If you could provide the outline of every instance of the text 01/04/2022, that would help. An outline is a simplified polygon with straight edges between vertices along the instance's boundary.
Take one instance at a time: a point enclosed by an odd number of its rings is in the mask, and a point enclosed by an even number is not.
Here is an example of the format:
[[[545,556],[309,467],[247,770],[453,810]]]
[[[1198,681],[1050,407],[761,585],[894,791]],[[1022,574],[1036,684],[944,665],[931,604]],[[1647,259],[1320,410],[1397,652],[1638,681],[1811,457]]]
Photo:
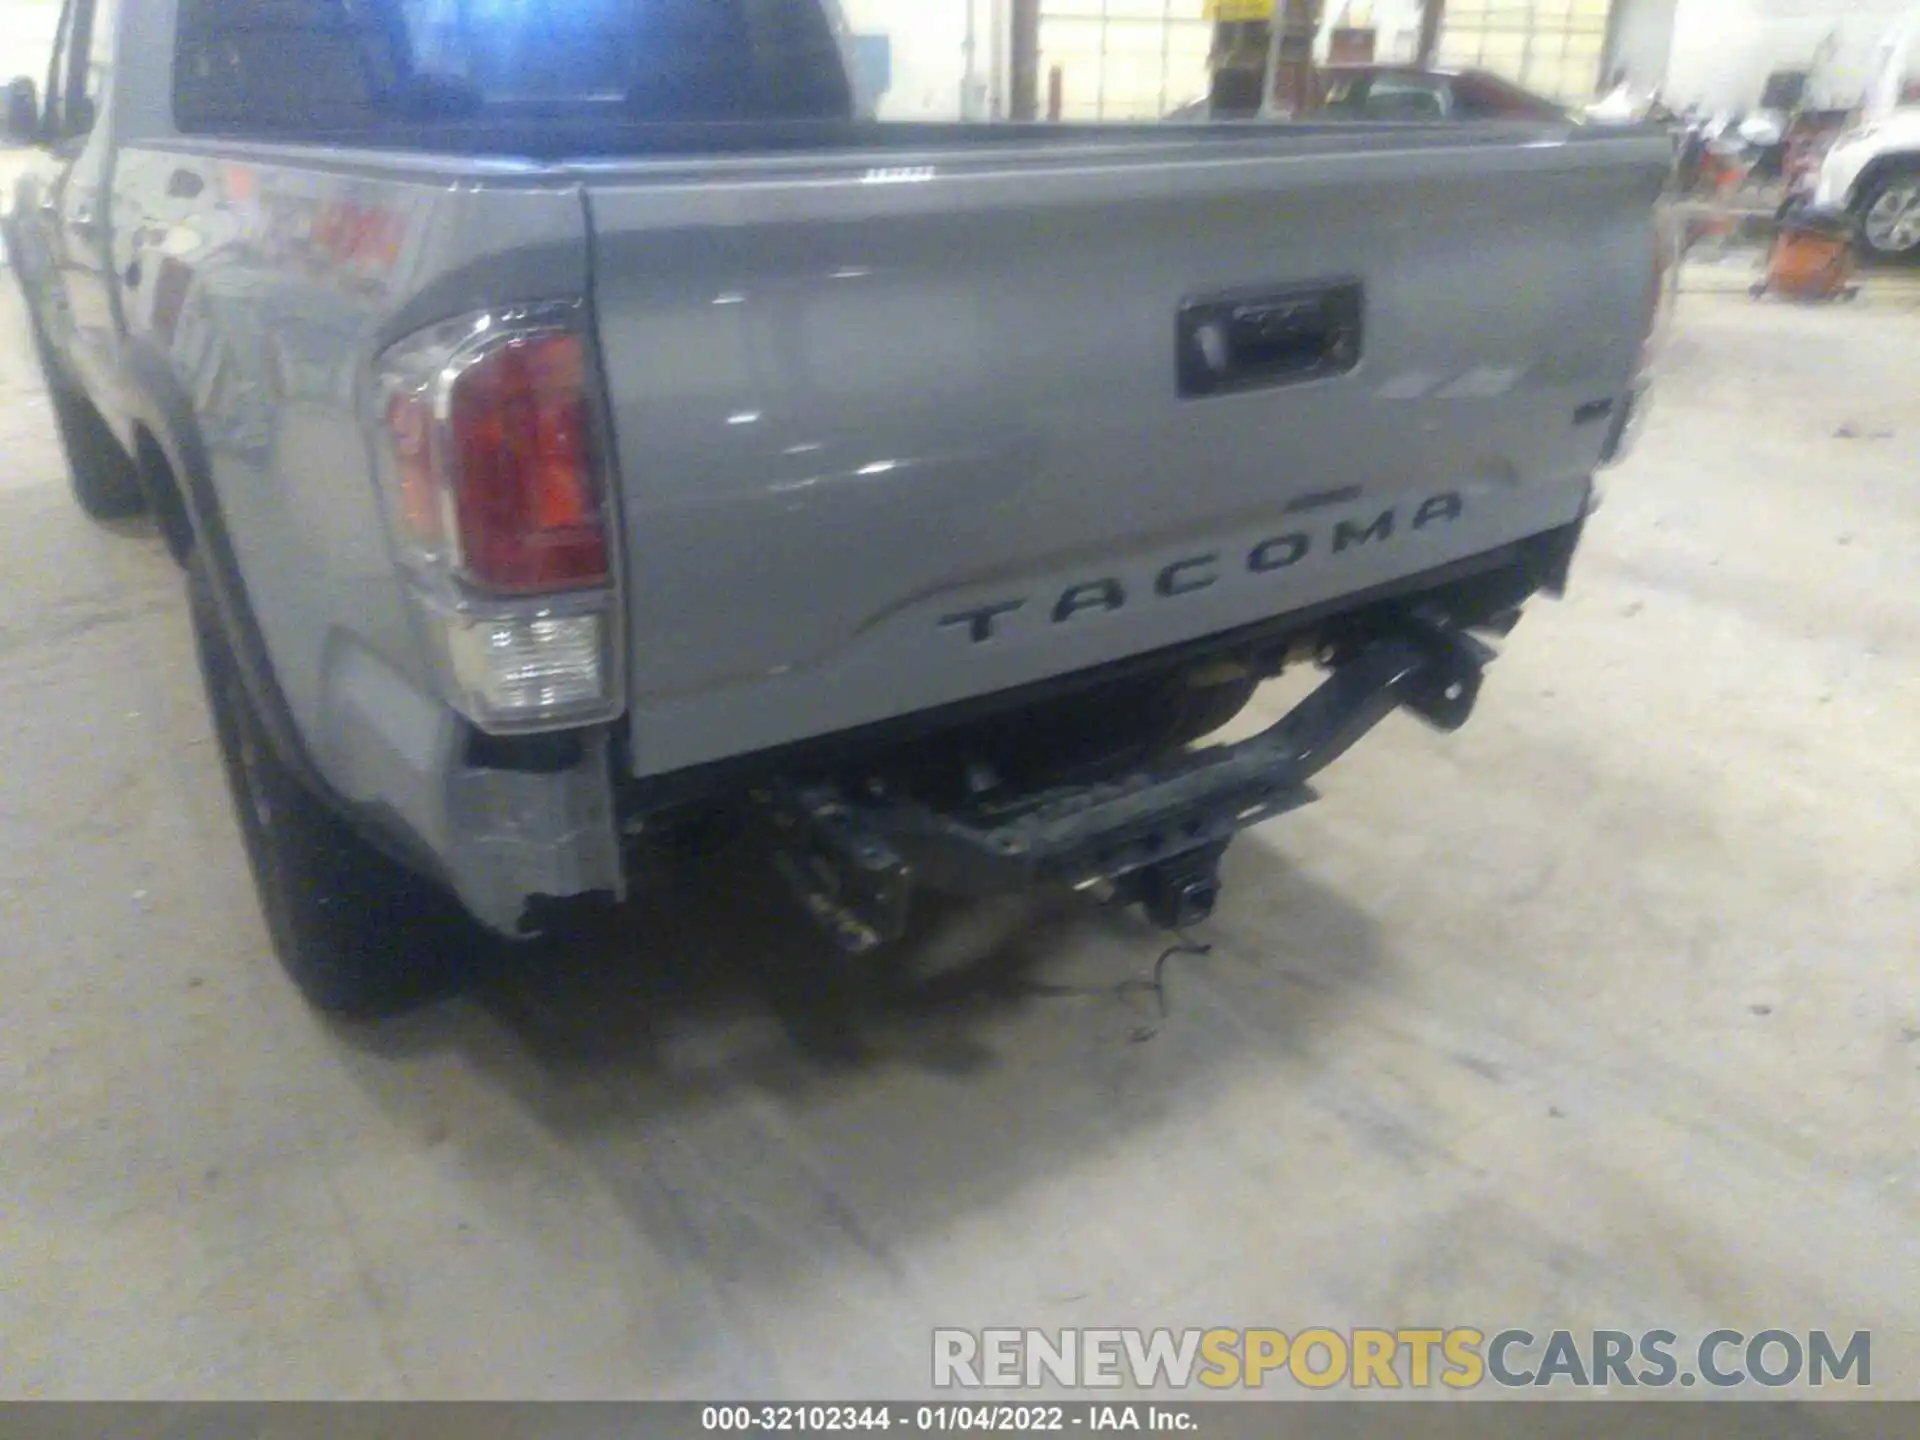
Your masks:
[[[701,1428],[709,1433],[814,1435],[898,1429],[910,1433],[1061,1433],[1071,1430],[1187,1432],[1197,1428],[1195,1417],[1182,1408],[1154,1405],[1104,1404],[1069,1407],[1049,1404],[982,1404],[886,1405],[882,1404],[707,1406],[701,1410]]]

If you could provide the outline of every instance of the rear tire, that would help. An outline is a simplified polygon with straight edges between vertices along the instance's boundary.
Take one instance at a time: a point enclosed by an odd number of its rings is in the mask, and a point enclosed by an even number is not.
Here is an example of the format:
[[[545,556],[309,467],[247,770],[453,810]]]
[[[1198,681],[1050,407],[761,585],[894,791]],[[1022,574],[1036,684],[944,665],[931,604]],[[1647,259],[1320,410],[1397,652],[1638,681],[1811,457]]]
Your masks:
[[[330,1015],[360,1019],[395,1015],[454,993],[505,945],[462,910],[451,895],[384,855],[306,787],[278,755],[245,684],[200,558],[193,556],[187,570],[198,655],[232,799],[267,928],[282,967],[311,1005]]]
[[[68,466],[71,489],[83,512],[101,521],[128,518],[142,513],[147,508],[137,469],[96,408],[62,372],[37,324],[34,328],[35,345]]]

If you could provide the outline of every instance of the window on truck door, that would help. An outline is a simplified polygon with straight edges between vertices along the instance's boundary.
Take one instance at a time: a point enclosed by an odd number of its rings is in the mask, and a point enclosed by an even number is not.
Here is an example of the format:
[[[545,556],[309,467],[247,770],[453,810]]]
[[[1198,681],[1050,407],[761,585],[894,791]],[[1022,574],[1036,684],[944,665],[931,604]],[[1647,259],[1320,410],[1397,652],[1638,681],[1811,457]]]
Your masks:
[[[43,100],[43,137],[58,149],[75,134],[71,124],[77,118],[75,101],[81,94],[76,66],[76,27],[83,22],[88,0],[66,0],[58,21]]]
[[[93,0],[88,46],[81,88],[88,128],[96,120],[105,101],[112,62],[112,50],[120,0]]]
[[[360,135],[377,140],[381,131],[510,122],[536,127],[590,120],[681,123],[850,117],[853,101],[841,52],[819,0],[182,0],[174,80],[175,121],[187,132]]]
[[[1373,80],[1362,105],[1363,117],[1372,120],[1404,120],[1421,121],[1445,119],[1449,112],[1446,84],[1443,80],[1389,75],[1382,75]]]
[[[45,96],[44,133],[56,148],[71,150],[91,132],[105,98],[118,0],[67,0],[58,23]]]

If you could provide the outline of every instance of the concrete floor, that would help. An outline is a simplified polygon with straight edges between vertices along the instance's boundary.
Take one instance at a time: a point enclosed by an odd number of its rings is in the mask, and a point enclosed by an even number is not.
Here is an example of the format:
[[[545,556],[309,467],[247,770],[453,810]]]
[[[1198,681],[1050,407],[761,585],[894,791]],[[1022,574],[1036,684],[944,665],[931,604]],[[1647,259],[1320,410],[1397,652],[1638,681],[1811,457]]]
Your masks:
[[[402,1397],[922,1394],[932,1325],[1431,1324],[1874,1329],[1877,1393],[1920,1397],[1920,309],[1891,287],[1850,306],[1808,311],[1721,293],[1690,296],[1663,404],[1638,460],[1612,478],[1568,603],[1540,606],[1514,638],[1473,727],[1447,739],[1400,717],[1327,776],[1324,804],[1263,829],[1236,850],[1213,956],[1176,969],[1173,1020],[1153,1043],[1131,1043],[1141,1008],[1111,993],[1160,949],[1140,925],[1069,908],[971,912],[927,945],[1006,949],[1028,975],[1094,993],[1066,999],[1007,984],[917,1012],[805,985],[809,943],[751,872],[720,873],[702,894],[640,914],[633,936],[383,1031],[340,1033],[307,1015],[270,960],[218,773],[175,576],[153,540],[90,526],[70,504],[9,279],[0,316],[0,901],[0,1395],[17,1396]]]

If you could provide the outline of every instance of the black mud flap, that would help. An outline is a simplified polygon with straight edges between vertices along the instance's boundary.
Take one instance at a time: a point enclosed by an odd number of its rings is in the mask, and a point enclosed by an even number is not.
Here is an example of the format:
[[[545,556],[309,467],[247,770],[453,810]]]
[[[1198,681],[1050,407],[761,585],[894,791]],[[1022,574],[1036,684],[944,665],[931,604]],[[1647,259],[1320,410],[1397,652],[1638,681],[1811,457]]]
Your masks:
[[[894,791],[884,782],[811,781],[777,784],[755,791],[779,868],[810,913],[852,954],[866,953],[905,935],[913,889],[982,896],[1046,884],[1088,889],[1106,885],[1166,928],[1180,928],[1208,918],[1220,893],[1219,862],[1238,832],[1313,801],[1309,780],[1402,706],[1444,731],[1464,725],[1475,704],[1492,647],[1441,618],[1415,610],[1385,634],[1334,646],[1320,657],[1331,671],[1324,683],[1272,728],[1238,743],[1183,752],[1100,782],[939,808]]]

